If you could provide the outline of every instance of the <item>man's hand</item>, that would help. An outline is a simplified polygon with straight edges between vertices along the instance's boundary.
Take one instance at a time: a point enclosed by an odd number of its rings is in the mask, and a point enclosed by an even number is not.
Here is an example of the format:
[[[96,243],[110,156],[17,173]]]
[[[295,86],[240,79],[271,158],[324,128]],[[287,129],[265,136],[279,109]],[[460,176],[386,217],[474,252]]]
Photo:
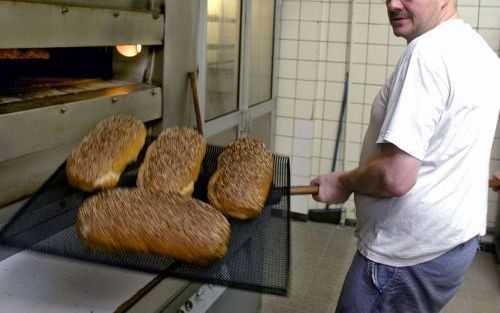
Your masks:
[[[339,177],[343,174],[338,172],[330,172],[332,173],[323,174],[318,176],[311,180],[311,185],[319,185],[319,190],[318,194],[313,196],[316,201],[323,202],[328,204],[332,204],[343,203],[347,201],[352,192],[352,191],[347,189],[340,184]]]

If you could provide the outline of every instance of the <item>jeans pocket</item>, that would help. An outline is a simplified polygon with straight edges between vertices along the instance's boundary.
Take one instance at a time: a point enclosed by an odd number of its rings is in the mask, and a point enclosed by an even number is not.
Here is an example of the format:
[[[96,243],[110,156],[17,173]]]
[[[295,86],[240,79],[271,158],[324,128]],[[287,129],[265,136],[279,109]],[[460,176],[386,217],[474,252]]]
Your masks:
[[[387,288],[390,286],[395,276],[397,269],[396,267],[389,266],[374,262],[370,261],[370,266],[372,281],[375,286],[379,292],[383,292]]]

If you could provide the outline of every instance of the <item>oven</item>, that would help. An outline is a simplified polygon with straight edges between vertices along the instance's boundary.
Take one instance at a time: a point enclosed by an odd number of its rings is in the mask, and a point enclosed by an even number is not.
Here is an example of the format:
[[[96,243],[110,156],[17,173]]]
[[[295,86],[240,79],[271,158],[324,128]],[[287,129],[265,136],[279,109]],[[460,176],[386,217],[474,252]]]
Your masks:
[[[9,220],[59,167],[73,148],[96,123],[109,115],[123,113],[137,116],[147,124],[149,135],[156,135],[164,128],[177,125],[195,126],[196,116],[188,73],[197,73],[203,126],[208,143],[223,145],[241,136],[251,135],[263,140],[272,148],[271,130],[274,124],[276,58],[274,36],[279,29],[273,22],[262,23],[253,18],[265,12],[275,21],[280,2],[267,0],[241,1],[157,0],[39,0],[5,1],[0,2],[0,150],[0,226]],[[10,301],[14,306],[38,301],[37,312],[58,308],[53,306],[43,307],[43,301],[57,296],[47,294],[53,288],[65,310],[87,309],[98,312],[110,307],[119,312],[233,312],[237,306],[239,312],[257,312],[260,306],[261,293],[141,273],[126,273],[118,269],[60,259],[30,252],[11,251],[4,246],[0,252],[2,280],[9,288],[0,290],[4,309],[9,309],[7,300],[20,293],[20,302]],[[110,280],[120,287],[122,293],[107,295]],[[243,25],[251,29],[234,37],[233,33]],[[17,277],[29,275],[29,282],[24,283]],[[214,25],[219,41],[213,42]],[[84,297],[95,304],[85,305]],[[25,294],[33,295],[33,299],[24,298]],[[40,276],[40,263],[45,274]],[[221,29],[231,30],[222,35]],[[251,40],[262,44],[250,45]],[[216,15],[225,11],[226,17]]]

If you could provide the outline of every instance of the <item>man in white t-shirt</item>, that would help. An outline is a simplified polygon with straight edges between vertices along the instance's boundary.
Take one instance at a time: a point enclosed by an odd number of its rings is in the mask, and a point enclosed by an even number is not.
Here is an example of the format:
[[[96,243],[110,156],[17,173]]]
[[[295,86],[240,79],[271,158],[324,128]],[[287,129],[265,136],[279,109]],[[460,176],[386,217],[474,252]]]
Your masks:
[[[478,34],[457,16],[455,0],[387,0],[388,16],[395,35],[406,39],[408,44],[392,75],[373,102],[370,121],[363,144],[359,167],[351,171],[326,173],[315,178],[310,182],[320,187],[316,200],[328,203],[343,203],[354,193],[356,206],[358,249],[344,283],[336,312],[438,312],[455,294],[475,255],[478,245],[478,236],[485,233],[490,154],[500,107],[500,62],[498,57]]]

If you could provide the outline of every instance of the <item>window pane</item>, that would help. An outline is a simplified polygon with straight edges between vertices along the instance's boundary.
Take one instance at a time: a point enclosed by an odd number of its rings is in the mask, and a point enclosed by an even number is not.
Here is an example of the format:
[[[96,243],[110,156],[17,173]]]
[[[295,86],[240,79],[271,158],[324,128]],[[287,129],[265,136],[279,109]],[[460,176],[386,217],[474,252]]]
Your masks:
[[[240,31],[240,15],[241,5],[239,0],[208,0],[207,33],[207,72],[206,87],[207,93],[206,97],[205,118],[206,121],[234,111],[238,110],[239,55]]]
[[[273,46],[274,24],[274,12],[275,0],[252,0],[252,18],[250,62],[250,69],[249,106],[271,99],[272,77]]]

